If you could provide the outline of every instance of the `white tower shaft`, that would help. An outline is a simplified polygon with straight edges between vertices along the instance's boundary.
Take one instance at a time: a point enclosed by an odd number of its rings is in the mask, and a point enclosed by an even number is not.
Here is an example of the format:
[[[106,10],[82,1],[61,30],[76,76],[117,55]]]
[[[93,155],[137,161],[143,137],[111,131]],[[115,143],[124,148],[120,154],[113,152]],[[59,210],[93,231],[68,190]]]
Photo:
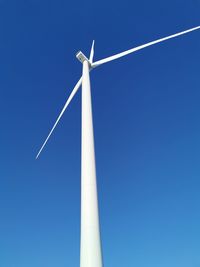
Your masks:
[[[100,235],[97,192],[96,173],[95,160],[94,143],[93,126],[92,115],[91,92],[90,85],[89,68],[89,64],[86,59],[83,63],[82,88],[82,140],[81,163],[81,234],[80,263],[80,267],[103,267],[102,261],[101,244]]]

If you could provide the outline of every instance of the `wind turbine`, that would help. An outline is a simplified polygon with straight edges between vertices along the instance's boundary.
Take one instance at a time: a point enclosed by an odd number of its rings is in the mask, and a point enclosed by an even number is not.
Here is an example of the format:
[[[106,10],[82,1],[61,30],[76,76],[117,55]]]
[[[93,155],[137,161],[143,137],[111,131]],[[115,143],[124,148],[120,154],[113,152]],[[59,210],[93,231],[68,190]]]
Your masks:
[[[96,178],[95,154],[94,149],[94,138],[93,129],[91,96],[90,77],[89,75],[90,71],[99,66],[142,49],[147,47],[190,32],[200,29],[200,26],[199,26],[153,41],[139,46],[100,60],[93,63],[94,51],[94,42],[93,40],[89,60],[80,50],[76,55],[77,59],[83,64],[82,72],[82,76],[78,81],[71,93],[50,132],[38,153],[36,158],[38,158],[66,109],[82,83],[82,122],[81,147],[82,145],[81,154],[81,233],[80,256],[80,267],[103,267],[100,232],[99,221],[98,202]]]

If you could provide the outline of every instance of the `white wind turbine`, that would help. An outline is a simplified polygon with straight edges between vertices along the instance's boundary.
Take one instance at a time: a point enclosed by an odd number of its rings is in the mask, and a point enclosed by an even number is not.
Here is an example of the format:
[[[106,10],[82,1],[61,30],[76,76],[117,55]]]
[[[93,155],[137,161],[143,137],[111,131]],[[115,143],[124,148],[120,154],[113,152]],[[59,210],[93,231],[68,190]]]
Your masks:
[[[200,29],[200,26],[156,40],[145,44],[125,51],[98,61],[93,62],[94,50],[94,40],[93,42],[89,59],[81,52],[78,52],[76,56],[83,65],[82,77],[79,80],[75,86],[65,104],[54,125],[42,146],[36,157],[37,159],[51,135],[69,104],[81,85],[82,83],[82,137],[81,144],[82,148],[81,153],[81,234],[80,257],[80,267],[103,267],[100,233],[99,222],[97,189],[94,144],[92,113],[91,96],[90,79],[89,72],[93,69],[103,64],[137,51],[144,48],[193,31],[199,29]]]

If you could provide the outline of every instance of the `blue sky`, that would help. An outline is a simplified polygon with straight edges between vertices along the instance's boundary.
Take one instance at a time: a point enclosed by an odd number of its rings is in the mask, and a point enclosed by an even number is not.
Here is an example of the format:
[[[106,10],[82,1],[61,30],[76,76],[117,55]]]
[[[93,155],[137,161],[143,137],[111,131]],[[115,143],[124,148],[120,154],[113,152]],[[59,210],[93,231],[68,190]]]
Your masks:
[[[55,120],[71,90],[81,74],[81,64],[75,59],[75,53],[80,49],[88,56],[92,40],[96,39],[95,54],[96,60],[147,42],[190,28],[200,25],[200,2],[196,0],[188,1],[171,0],[167,1],[84,1],[80,2],[59,0],[55,1],[23,0],[0,0],[0,119],[1,123],[0,142],[0,267],[50,267],[79,266],[80,204],[80,104],[81,91],[77,94],[38,161],[34,160],[38,150]],[[104,263],[106,267],[189,267],[200,267],[199,249],[200,245],[200,193],[200,118],[200,78],[199,74],[200,60],[200,30],[187,35],[150,47],[94,70],[91,74],[97,168]]]

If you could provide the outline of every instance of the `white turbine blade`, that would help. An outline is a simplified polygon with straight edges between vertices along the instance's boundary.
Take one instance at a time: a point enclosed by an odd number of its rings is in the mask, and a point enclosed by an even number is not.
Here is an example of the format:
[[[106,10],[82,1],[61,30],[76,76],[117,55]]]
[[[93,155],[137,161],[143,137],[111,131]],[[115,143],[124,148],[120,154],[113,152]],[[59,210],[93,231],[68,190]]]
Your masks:
[[[91,64],[93,62],[94,52],[94,45],[95,41],[93,40],[91,49],[90,54],[89,60]]]
[[[36,157],[36,159],[37,159],[45,146],[47,142],[54,130],[62,116],[72,99],[78,90],[81,85],[82,81],[82,77],[81,77],[75,86],[66,102],[62,110],[57,119],[50,132],[42,146],[39,151]]]
[[[133,48],[117,54],[103,59],[95,62],[92,64],[92,68],[94,68],[100,65],[108,62],[119,58],[127,55],[134,52],[147,47],[167,40],[184,34],[191,32],[195,30],[200,29],[200,26],[193,28],[177,33],[160,39],[153,41],[150,42],[140,46]]]

